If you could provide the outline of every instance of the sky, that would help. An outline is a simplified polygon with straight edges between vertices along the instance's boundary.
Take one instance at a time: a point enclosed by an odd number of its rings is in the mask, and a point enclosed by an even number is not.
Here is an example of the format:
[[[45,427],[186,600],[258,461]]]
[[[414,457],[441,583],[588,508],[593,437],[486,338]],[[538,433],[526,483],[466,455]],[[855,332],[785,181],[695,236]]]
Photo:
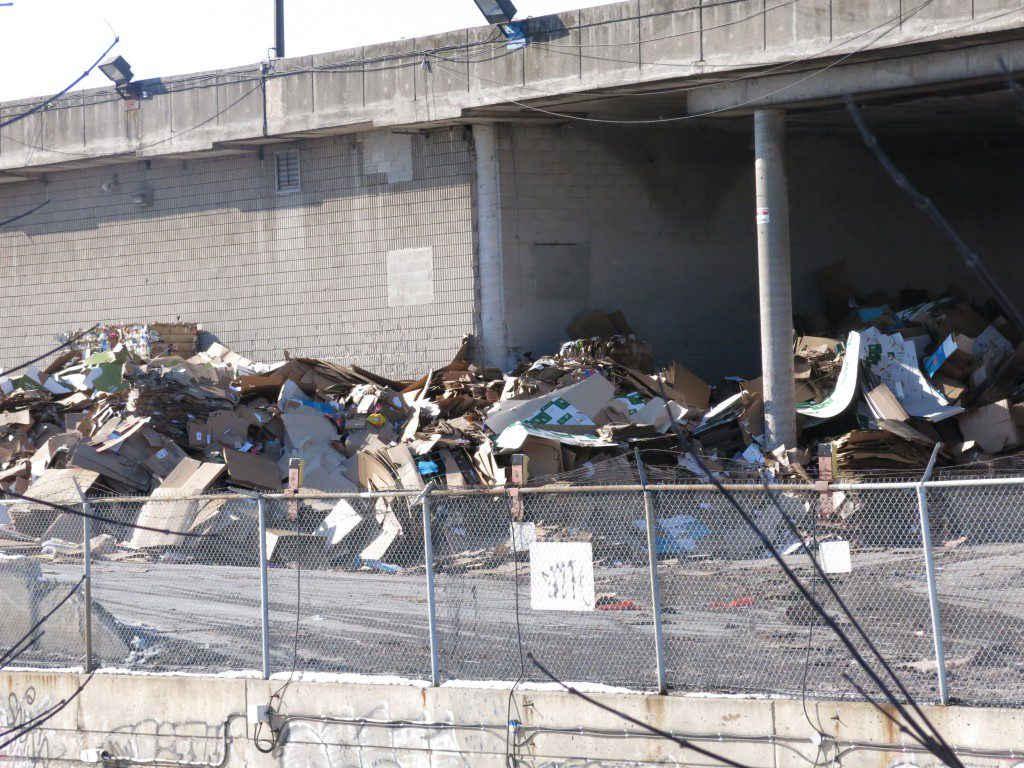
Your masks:
[[[0,101],[52,94],[65,87],[93,63],[117,35],[121,39],[114,51],[126,57],[137,78],[159,77],[254,63],[265,59],[273,43],[273,0],[0,0],[14,5],[0,7]],[[286,54],[300,56],[479,25],[485,22],[472,0],[286,0]],[[611,0],[515,0],[519,19],[601,4]],[[77,87],[103,87],[110,83],[97,69]]]

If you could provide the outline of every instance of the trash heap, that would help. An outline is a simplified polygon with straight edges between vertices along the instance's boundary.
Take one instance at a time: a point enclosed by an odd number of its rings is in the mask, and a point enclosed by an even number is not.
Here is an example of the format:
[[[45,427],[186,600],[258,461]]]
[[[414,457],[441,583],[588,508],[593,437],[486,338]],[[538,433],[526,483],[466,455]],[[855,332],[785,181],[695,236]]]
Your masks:
[[[568,341],[554,354],[521,361],[511,373],[471,363],[467,338],[451,362],[414,380],[394,380],[353,365],[293,356],[274,364],[256,363],[215,342],[200,351],[198,327],[182,323],[100,327],[83,336],[47,364],[0,377],[0,489],[55,503],[78,503],[82,495],[151,495],[152,503],[121,506],[118,520],[180,531],[182,535],[107,529],[139,551],[183,545],[186,533],[232,530],[240,552],[255,533],[250,515],[217,500],[174,505],[157,502],[247,489],[298,494],[499,485],[584,478],[603,462],[631,456],[635,447],[687,483],[710,472],[738,481],[764,478],[809,480],[817,474],[819,456],[828,456],[835,472],[890,469],[919,472],[941,441],[940,463],[971,463],[1024,448],[1024,343],[1006,321],[952,296],[895,310],[889,304],[867,307],[850,300],[835,325],[817,324],[832,335],[800,335],[793,345],[800,444],[769,450],[764,444],[764,407],[761,378],[727,377],[711,385],[678,363],[655,368],[651,346],[637,337],[621,313],[590,312],[568,326]],[[0,504],[0,536],[26,545],[50,542],[58,552],[82,542],[80,519],[23,501]],[[410,503],[375,506],[372,535],[414,540],[419,520]],[[368,515],[343,504],[309,502],[304,506],[330,531],[351,530]],[[672,425],[680,428],[701,452],[703,467],[682,451]],[[382,560],[389,546],[380,546],[363,553],[363,561]],[[282,520],[277,523],[281,539],[298,546]]]

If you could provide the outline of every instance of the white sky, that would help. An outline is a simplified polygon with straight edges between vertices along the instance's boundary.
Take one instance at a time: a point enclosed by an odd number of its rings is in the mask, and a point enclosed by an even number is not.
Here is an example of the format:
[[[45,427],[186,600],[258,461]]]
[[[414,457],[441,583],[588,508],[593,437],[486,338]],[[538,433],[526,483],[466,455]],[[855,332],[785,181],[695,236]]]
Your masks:
[[[265,59],[273,43],[273,0],[13,0],[13,7],[0,7],[0,101],[45,95],[59,91],[85,70],[113,40],[115,30],[122,42],[113,50],[127,58],[137,78],[159,77],[252,63]],[[485,22],[472,0],[286,0],[286,54],[293,57],[479,25]],[[611,0],[516,0],[518,19],[600,4]],[[97,69],[77,87],[81,88],[107,86],[109,82]]]

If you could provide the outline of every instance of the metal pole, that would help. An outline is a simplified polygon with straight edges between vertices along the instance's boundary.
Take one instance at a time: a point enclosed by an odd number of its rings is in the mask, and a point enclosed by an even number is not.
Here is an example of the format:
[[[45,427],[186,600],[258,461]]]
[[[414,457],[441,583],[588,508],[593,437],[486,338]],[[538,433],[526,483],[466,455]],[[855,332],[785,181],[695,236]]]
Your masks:
[[[661,611],[660,584],[657,562],[655,526],[656,520],[653,497],[647,487],[647,478],[642,458],[638,447],[633,447],[641,484],[644,488],[643,494],[646,522],[647,543],[649,563],[649,574],[655,637],[656,667],[659,694],[667,694],[667,689]]]
[[[920,519],[922,545],[924,554],[929,604],[937,666],[939,695],[941,704],[947,705],[949,701],[946,664],[937,591],[927,499],[924,483],[930,478],[937,456],[942,444],[938,442],[935,446],[923,478],[916,488]]]
[[[261,617],[262,657],[262,671],[263,679],[269,679],[271,674],[268,585],[268,568],[266,534],[266,515],[265,500],[261,494],[258,498],[259,541],[260,593]]]
[[[90,516],[92,512],[92,505],[84,500],[82,504],[83,513],[83,558],[84,580],[84,648],[85,652],[84,669],[85,673],[91,673],[93,669],[92,624],[91,558],[91,540],[92,520]]]
[[[284,19],[284,0],[275,0],[274,5],[275,37],[275,58],[281,58],[285,57],[285,42]]]
[[[434,574],[434,559],[431,522],[431,502],[428,488],[423,492],[422,501],[425,563],[427,582],[429,641],[431,660],[431,682],[435,687],[440,685],[440,676],[436,612],[436,600]]]
[[[759,109],[754,112],[756,215],[759,279],[761,348],[766,441],[770,450],[782,445],[796,447],[796,421],[793,367],[793,337],[788,198],[788,192],[784,158],[785,136],[785,112],[778,109]]]

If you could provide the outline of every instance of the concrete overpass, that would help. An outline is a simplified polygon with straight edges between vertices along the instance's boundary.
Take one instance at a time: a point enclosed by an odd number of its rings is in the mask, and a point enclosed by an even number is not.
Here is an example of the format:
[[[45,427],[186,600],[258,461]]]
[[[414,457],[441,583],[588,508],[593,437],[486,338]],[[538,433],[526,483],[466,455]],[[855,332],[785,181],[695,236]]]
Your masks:
[[[1019,163],[1007,163],[1020,146],[1019,111],[1002,78],[1000,59],[1013,71],[1024,70],[1024,5],[986,0],[633,0],[528,21],[526,47],[512,49],[489,27],[226,70],[144,81],[145,98],[125,102],[110,88],[74,93],[0,131],[0,220],[43,206],[0,231],[6,278],[0,295],[13,310],[0,358],[9,363],[47,347],[54,332],[99,320],[188,319],[245,353],[275,359],[281,349],[346,358],[393,373],[410,373],[444,361],[463,332],[482,340],[476,354],[498,363],[519,352],[551,350],[574,314],[596,306],[623,309],[663,358],[677,358],[707,375],[766,373],[784,385],[765,394],[785,413],[791,285],[797,313],[818,310],[815,270],[837,260],[849,261],[864,292],[919,285],[938,291],[952,282],[977,295],[977,288],[941,240],[885,179],[854,136],[839,102],[849,92],[865,105],[869,121],[897,150],[897,161],[920,180],[1019,295]],[[300,184],[281,189],[279,164],[293,157]],[[35,104],[30,101],[0,105],[0,123]],[[755,200],[754,148],[765,172]],[[752,208],[771,208],[770,223],[756,224]],[[760,241],[761,279],[754,278]]]

